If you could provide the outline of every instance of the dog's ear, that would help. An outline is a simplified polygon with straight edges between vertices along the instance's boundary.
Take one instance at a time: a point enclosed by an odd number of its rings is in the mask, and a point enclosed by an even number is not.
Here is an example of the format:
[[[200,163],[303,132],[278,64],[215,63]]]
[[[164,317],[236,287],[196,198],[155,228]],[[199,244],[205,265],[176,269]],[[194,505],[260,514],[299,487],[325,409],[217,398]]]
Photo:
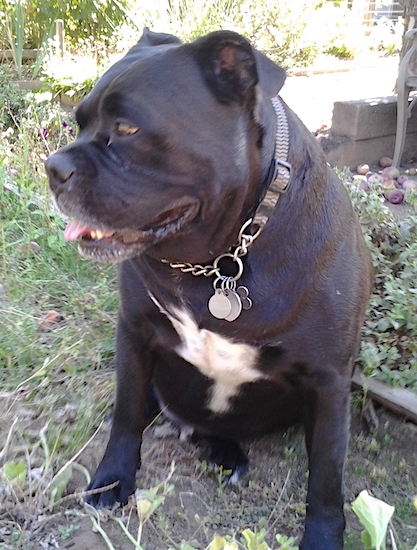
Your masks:
[[[262,53],[256,50],[254,50],[256,61],[260,86],[267,97],[271,98],[276,96],[279,92],[284,84],[286,77],[286,71],[281,67],[275,63]]]
[[[177,37],[171,34],[163,33],[158,33],[151,31],[148,27],[144,27],[142,35],[137,44],[143,46],[154,46],[166,44],[181,44],[181,40]]]
[[[196,57],[201,68],[206,82],[218,100],[225,103],[230,103],[235,101],[243,102],[254,90],[258,82],[266,96],[272,97],[276,95],[285,81],[285,71],[251,46],[247,39],[236,33],[229,31],[216,31],[195,41],[193,45],[196,49]]]

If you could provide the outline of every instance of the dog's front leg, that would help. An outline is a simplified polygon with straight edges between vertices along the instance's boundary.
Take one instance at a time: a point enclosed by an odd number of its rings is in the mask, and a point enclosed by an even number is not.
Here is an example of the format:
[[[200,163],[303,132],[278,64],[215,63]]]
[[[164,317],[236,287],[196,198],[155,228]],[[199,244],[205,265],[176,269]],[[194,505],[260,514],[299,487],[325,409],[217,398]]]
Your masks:
[[[300,546],[300,550],[341,550],[343,546],[343,534],[345,523],[343,508],[343,486],[344,466],[346,458],[349,434],[349,394],[350,382],[344,377],[331,384],[326,383],[325,387],[319,388],[314,391],[308,406],[305,421],[306,439],[309,461],[309,475],[305,529],[305,533]]]
[[[115,410],[110,437],[104,456],[87,490],[94,490],[118,482],[114,488],[103,492],[90,495],[86,499],[88,503],[98,508],[103,507],[111,508],[117,503],[125,504],[130,494],[134,493],[136,471],[140,466],[140,451],[143,431],[145,427],[146,417],[145,411],[150,392],[152,369],[151,355],[146,344],[146,338],[141,335],[140,329],[132,332],[120,314],[117,328],[116,357],[117,390]]]

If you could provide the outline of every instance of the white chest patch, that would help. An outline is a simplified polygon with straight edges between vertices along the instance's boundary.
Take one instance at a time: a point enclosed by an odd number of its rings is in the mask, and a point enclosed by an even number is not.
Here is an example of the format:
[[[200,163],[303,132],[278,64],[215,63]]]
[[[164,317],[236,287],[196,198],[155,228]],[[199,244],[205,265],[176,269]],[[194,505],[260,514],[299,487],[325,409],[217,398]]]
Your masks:
[[[259,352],[256,348],[246,344],[236,343],[225,337],[205,329],[200,329],[188,310],[176,308],[169,311],[164,310],[156,300],[152,297],[162,312],[166,314],[181,339],[181,343],[175,350],[182,358],[193,365],[204,375],[213,380],[208,408],[216,413],[226,413],[230,407],[230,398],[234,396],[239,392],[239,388],[243,383],[253,382],[265,376],[255,368]]]

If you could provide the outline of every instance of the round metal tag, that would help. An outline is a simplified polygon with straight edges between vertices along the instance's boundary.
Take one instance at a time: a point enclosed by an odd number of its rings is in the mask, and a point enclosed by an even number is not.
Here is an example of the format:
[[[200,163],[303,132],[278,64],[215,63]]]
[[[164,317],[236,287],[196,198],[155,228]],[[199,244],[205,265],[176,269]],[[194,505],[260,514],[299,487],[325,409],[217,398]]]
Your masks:
[[[235,291],[229,289],[225,291],[225,292],[228,299],[231,305],[231,313],[224,318],[228,321],[231,322],[238,318],[242,310],[242,304],[241,300],[239,296]]]
[[[224,319],[230,314],[232,310],[232,306],[230,301],[222,289],[216,289],[214,295],[210,299],[208,303],[208,308],[211,314],[215,317],[219,319]]]

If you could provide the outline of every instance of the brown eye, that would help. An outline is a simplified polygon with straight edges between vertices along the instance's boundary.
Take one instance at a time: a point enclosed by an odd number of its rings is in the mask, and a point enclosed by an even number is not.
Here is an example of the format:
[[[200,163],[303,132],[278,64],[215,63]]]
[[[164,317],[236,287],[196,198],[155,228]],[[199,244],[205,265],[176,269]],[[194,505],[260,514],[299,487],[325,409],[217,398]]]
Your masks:
[[[138,132],[139,128],[135,126],[130,126],[129,124],[125,123],[117,123],[115,129],[117,135],[122,137],[132,135]]]

